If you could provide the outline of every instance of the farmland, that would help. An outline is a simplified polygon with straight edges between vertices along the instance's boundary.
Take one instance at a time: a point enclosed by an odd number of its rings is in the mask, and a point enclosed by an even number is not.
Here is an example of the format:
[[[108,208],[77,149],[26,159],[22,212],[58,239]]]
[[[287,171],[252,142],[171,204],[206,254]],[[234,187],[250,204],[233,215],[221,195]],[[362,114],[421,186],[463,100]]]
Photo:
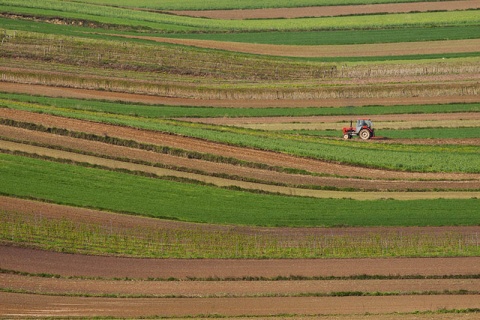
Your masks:
[[[40,1],[0,0],[0,319],[100,319],[162,318],[181,319],[400,319],[478,319],[480,310],[480,204],[480,4],[478,0],[439,1],[343,0],[259,1],[45,0]],[[377,135],[372,140],[343,139],[341,129],[358,118],[372,118]]]

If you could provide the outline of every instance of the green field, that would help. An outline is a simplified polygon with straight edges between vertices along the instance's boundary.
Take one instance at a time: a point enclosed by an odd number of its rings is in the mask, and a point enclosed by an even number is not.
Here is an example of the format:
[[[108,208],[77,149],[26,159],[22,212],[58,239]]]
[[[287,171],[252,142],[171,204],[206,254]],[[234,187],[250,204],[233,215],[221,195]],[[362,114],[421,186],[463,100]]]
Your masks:
[[[241,9],[264,8],[274,8],[303,7],[314,6],[337,5],[347,5],[352,4],[357,5],[362,4],[385,3],[394,3],[398,0],[303,0],[297,1],[279,0],[275,1],[271,0],[259,2],[254,0],[229,1],[205,0],[200,2],[195,0],[176,1],[174,0],[164,0],[160,2],[153,0],[141,0],[137,1],[127,0],[72,0],[81,3],[88,3],[102,5],[133,7],[158,9],[163,10],[200,10],[223,9]],[[420,0],[402,0],[402,2],[417,2]]]
[[[479,225],[480,213],[478,209],[478,199],[462,200],[420,200],[402,201],[388,200],[366,201],[318,199],[259,194],[221,189],[214,187],[170,181],[59,163],[5,154],[0,154],[0,172],[2,176],[0,187],[0,194],[50,201],[58,203],[174,220],[210,223],[267,226],[405,226]],[[350,214],[354,208],[356,215]]]
[[[27,2],[18,0],[0,0],[0,10],[8,12],[38,16],[53,17],[60,15],[65,18],[86,20],[100,23],[150,28],[157,31],[164,30],[165,24],[169,25],[194,28],[199,32],[212,31],[231,31],[235,32],[256,31],[296,31],[364,29],[402,27],[460,26],[477,26],[480,22],[478,11],[474,10],[464,11],[412,13],[380,15],[328,17],[318,18],[280,19],[256,20],[222,20],[176,16],[166,14],[137,11],[119,8],[98,6],[86,4],[79,4],[71,2],[61,2],[52,0],[32,1]]]

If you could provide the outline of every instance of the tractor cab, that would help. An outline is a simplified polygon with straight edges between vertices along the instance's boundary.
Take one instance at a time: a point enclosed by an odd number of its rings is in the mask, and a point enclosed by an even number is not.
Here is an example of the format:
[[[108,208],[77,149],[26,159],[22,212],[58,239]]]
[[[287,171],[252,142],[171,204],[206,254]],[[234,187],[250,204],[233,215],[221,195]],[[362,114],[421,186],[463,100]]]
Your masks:
[[[362,140],[367,140],[375,136],[375,134],[372,121],[369,119],[359,119],[358,118],[355,129],[353,126],[353,121],[350,121],[350,127],[344,127],[342,131],[343,131],[343,135],[344,139],[351,139],[354,135],[359,136]]]

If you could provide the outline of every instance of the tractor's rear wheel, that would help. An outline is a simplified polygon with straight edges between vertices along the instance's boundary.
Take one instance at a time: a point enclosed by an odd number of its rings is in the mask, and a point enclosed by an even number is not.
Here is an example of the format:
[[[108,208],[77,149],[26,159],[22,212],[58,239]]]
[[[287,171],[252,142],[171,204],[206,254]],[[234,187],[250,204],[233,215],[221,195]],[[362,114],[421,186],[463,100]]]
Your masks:
[[[371,136],[371,132],[370,131],[366,129],[362,129],[359,133],[360,138],[364,140],[366,140],[370,139]]]

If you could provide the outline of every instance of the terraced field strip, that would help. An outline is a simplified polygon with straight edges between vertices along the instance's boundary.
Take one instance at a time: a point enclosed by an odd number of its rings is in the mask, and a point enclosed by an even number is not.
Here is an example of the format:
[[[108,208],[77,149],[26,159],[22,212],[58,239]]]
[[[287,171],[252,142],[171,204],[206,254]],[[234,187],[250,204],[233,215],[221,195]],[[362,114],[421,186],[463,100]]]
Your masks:
[[[217,314],[226,316],[309,315],[320,314],[324,315],[408,312],[479,308],[478,294],[454,294],[454,288],[466,292],[471,288],[478,288],[478,279],[408,279],[409,275],[478,275],[480,265],[477,258],[423,259],[345,259],[303,260],[211,260],[139,259],[74,255],[20,248],[0,246],[0,268],[33,274],[29,276],[9,272],[0,274],[0,278],[4,284],[3,290],[34,292],[29,294],[1,292],[1,316],[47,316],[51,315],[72,316],[80,314],[84,316],[187,316],[203,314]],[[185,278],[230,277],[238,279],[245,275],[266,277],[284,275],[289,276],[293,272],[302,276],[377,275],[390,275],[407,276],[406,279],[360,280],[301,280],[253,281],[237,280],[207,281],[143,281],[148,277],[168,279],[168,277]],[[397,292],[401,295],[332,297],[326,296],[297,296],[295,294],[352,292],[363,293]],[[61,276],[38,278],[34,273],[40,274],[44,270]],[[442,291],[445,287],[447,291],[440,294],[420,295],[411,292]],[[112,280],[123,275],[137,280]],[[112,294],[110,298],[96,298],[95,295]],[[81,276],[71,279],[64,277],[70,275]],[[87,297],[77,297],[86,293]],[[28,261],[36,261],[35,265]]]
[[[201,10],[179,11],[165,11],[172,14],[192,16],[193,17],[202,17],[214,19],[261,19],[284,18],[319,17],[367,14],[390,13],[422,12],[433,11],[445,11],[475,9],[480,8],[480,2],[476,0],[469,0],[463,1],[458,1],[423,2],[403,3],[396,3],[356,5],[307,7],[281,8],[229,10]]]
[[[159,42],[185,45],[211,49],[215,49],[245,53],[277,56],[300,57],[352,57],[359,56],[363,57],[378,56],[392,56],[411,55],[448,53],[471,52],[477,52],[480,45],[480,39],[439,41],[398,43],[374,44],[348,45],[308,46],[269,45],[267,44],[251,44],[205,40],[187,39],[177,39],[161,37],[117,35],[120,37],[141,39]]]
[[[213,314],[228,316],[264,316],[288,314],[302,315],[307,314],[341,314],[411,312],[424,311],[437,311],[441,309],[464,309],[480,307],[477,295],[446,296],[448,295],[432,296],[427,295],[409,296],[357,297],[325,297],[263,298],[216,298],[212,299],[194,298],[170,298],[166,299],[144,298],[133,299],[111,298],[83,298],[33,295],[9,293],[0,293],[0,306],[3,311],[0,315],[7,316],[73,316],[112,316],[116,317],[163,316],[183,316]]]
[[[292,100],[287,99],[279,100],[274,99],[252,100],[240,99],[236,100],[230,99],[206,99],[208,100],[168,97],[106,91],[102,91],[62,87],[55,87],[49,86],[7,82],[0,81],[0,89],[2,92],[19,93],[24,93],[34,95],[41,95],[55,97],[117,101],[151,104],[179,106],[192,106],[244,108],[263,108],[282,107],[297,108],[321,106],[328,107],[355,106],[382,105],[388,106],[395,105],[424,104],[453,103],[467,103],[480,102],[480,95],[463,95],[431,97],[424,97],[368,98],[354,98],[311,100],[300,99]]]

